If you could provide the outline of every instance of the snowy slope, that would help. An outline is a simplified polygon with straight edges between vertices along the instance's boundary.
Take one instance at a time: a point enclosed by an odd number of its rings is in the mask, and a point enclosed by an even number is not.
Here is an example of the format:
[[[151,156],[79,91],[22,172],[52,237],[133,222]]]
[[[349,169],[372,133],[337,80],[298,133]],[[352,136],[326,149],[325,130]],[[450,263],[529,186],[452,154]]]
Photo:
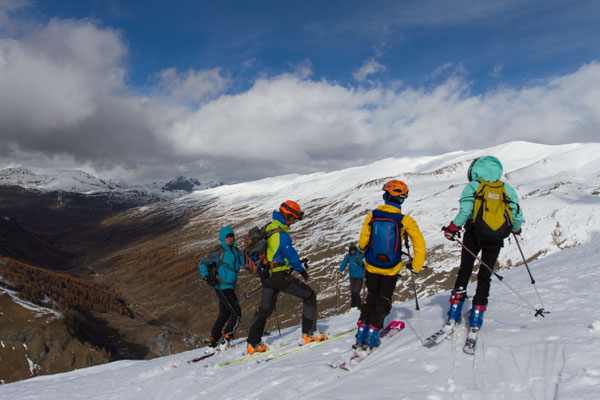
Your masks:
[[[221,367],[217,364],[241,357],[242,345],[193,365],[184,362],[202,353],[203,349],[147,361],[121,361],[63,374],[40,377],[0,386],[0,398],[58,400],[67,399],[162,399],[359,399],[370,398],[395,399],[600,399],[600,315],[595,311],[600,300],[598,285],[598,253],[600,234],[595,233],[587,244],[572,248],[530,263],[545,308],[551,312],[546,318],[534,317],[531,309],[496,279],[492,286],[491,299],[476,354],[470,357],[461,351],[466,332],[460,328],[453,340],[447,340],[434,349],[422,348],[419,336],[419,319],[412,301],[395,303],[388,320],[401,319],[407,323],[405,330],[373,354],[352,372],[331,369],[326,363],[351,346],[352,334],[265,364],[252,361]],[[421,299],[423,327],[427,335],[440,327],[446,310],[449,292]],[[537,307],[537,298],[524,268],[520,267],[503,272],[504,279]],[[355,311],[320,321],[318,326],[332,334],[352,328],[358,316]],[[299,339],[300,331],[296,326],[266,338],[271,347]],[[295,348],[295,343],[285,349]]]

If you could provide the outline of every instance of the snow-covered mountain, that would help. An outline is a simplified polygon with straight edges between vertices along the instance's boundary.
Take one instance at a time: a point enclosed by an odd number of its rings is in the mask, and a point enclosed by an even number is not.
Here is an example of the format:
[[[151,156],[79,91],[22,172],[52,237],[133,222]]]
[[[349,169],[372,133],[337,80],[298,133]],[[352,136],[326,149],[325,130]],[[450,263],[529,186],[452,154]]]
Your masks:
[[[157,182],[141,185],[131,185],[121,179],[114,179],[106,180],[98,178],[86,172],[78,170],[60,170],[43,173],[37,173],[23,167],[0,169],[0,186],[18,186],[23,188],[44,191],[59,191],[85,194],[108,193],[120,194],[127,196],[135,195],[153,197],[162,200],[172,199],[195,190],[201,190],[222,185],[222,182],[201,182],[197,179],[180,176],[168,182]]]
[[[406,328],[362,362],[351,372],[332,369],[326,364],[353,344],[353,333],[311,348],[294,348],[301,332],[298,326],[266,338],[266,342],[276,351],[255,360],[224,366],[218,364],[242,358],[244,338],[236,339],[238,345],[223,353],[194,364],[185,362],[204,353],[205,348],[147,361],[121,361],[58,375],[40,377],[0,386],[0,398],[29,400],[95,399],[127,400],[174,399],[362,399],[512,399],[598,399],[600,395],[600,359],[596,356],[600,343],[600,316],[595,311],[600,300],[598,285],[598,252],[600,236],[595,233],[588,243],[531,263],[530,267],[545,307],[550,313],[544,318],[534,317],[531,309],[497,280],[492,284],[491,299],[474,357],[464,354],[462,348],[466,335],[466,328],[459,329],[452,338],[431,349],[421,346],[420,317],[425,334],[436,331],[442,323],[448,302],[448,292],[420,299],[421,314],[416,313],[414,301],[396,302],[387,320],[398,319],[405,321]],[[503,274],[505,280],[527,299],[536,304],[537,298],[524,268],[516,268]],[[354,328],[358,313],[354,311],[319,321],[319,328],[333,334]],[[295,349],[296,353],[266,362],[256,363]]]
[[[382,202],[382,184],[393,178],[404,180],[410,189],[402,210],[416,220],[426,239],[428,252],[426,262],[429,267],[418,279],[430,283],[422,286],[422,294],[432,294],[453,282],[454,276],[445,273],[457,267],[461,247],[444,239],[440,229],[456,216],[460,194],[466,182],[466,171],[473,159],[485,155],[496,155],[504,165],[504,180],[512,185],[519,194],[524,215],[522,246],[527,257],[541,257],[587,241],[600,225],[600,143],[591,143],[554,146],[520,142],[512,142],[484,150],[455,152],[439,156],[386,159],[369,165],[332,172],[306,175],[289,175],[263,179],[258,181],[218,187],[189,194],[170,201],[137,209],[130,215],[136,218],[159,213],[192,215],[186,228],[192,234],[187,241],[177,238],[187,246],[202,248],[215,237],[220,226],[230,224],[241,235],[253,226],[268,222],[272,211],[285,199],[297,200],[305,212],[305,219],[293,226],[292,233],[295,246],[313,261],[314,276],[323,278],[319,298],[335,297],[335,287],[329,284],[333,277],[334,267],[340,263],[349,242],[356,241],[366,214]],[[499,259],[502,268],[523,263],[518,248],[509,240]]]

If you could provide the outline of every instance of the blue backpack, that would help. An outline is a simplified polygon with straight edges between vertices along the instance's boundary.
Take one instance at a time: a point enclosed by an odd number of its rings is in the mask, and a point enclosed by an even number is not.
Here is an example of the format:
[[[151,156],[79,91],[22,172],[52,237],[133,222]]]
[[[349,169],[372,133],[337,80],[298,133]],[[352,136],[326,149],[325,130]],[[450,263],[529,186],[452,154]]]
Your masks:
[[[372,218],[370,222],[371,228],[371,232],[369,244],[365,254],[365,260],[371,265],[380,268],[386,269],[394,267],[401,261],[402,251],[402,242],[401,233],[403,215],[399,213],[389,213],[379,210],[374,210],[372,214]]]

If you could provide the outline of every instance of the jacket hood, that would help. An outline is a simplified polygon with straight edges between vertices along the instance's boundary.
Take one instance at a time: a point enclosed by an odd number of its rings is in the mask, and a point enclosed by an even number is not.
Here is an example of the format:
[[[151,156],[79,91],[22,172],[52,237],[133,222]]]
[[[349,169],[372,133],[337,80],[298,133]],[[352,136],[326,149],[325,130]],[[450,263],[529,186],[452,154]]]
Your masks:
[[[284,216],[279,212],[278,211],[274,211],[272,215],[272,219],[277,221],[287,227],[288,226]]]
[[[235,235],[233,229],[229,226],[225,226],[220,229],[219,234],[219,238],[221,245],[225,248],[227,248],[225,241],[226,236],[230,234],[234,234],[234,240],[233,245],[235,245]]]
[[[470,168],[470,177],[474,180],[483,180],[493,182],[499,181],[501,179],[503,171],[503,167],[499,159],[493,156],[483,156],[476,160],[474,164]]]

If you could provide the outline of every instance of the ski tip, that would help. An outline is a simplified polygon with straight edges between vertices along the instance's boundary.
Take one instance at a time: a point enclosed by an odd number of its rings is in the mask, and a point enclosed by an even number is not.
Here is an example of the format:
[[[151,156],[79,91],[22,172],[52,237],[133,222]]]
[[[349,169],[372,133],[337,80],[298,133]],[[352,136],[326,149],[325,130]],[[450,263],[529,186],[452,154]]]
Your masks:
[[[389,327],[392,328],[398,329],[402,329],[405,327],[405,323],[403,321],[397,320],[395,321],[390,322]]]

